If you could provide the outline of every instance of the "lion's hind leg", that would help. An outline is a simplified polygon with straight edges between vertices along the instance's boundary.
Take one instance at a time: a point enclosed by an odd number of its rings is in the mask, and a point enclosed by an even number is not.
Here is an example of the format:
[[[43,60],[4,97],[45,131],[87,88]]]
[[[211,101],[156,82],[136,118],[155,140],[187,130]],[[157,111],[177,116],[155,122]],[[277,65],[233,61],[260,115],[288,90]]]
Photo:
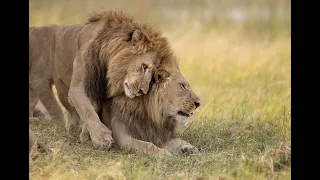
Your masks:
[[[39,100],[33,112],[33,117],[45,118],[50,119],[51,119],[51,118],[50,114],[49,114],[40,100]]]
[[[67,110],[68,118],[66,119],[66,123],[65,127],[66,129],[69,133],[74,131],[74,130],[78,129],[79,121],[80,123],[80,118],[76,110],[70,103],[68,100],[68,94],[69,88],[64,83],[61,79],[55,79],[54,81],[57,92],[58,97],[61,103],[65,108]]]
[[[83,143],[89,140],[90,140],[90,135],[88,130],[85,124],[82,124],[82,133],[81,131],[79,138],[80,136],[80,141]]]
[[[52,118],[55,119],[59,120],[61,123],[65,124],[64,118],[64,114],[62,109],[54,95],[50,82],[46,81],[40,84],[35,88],[38,96],[40,100],[49,113]]]

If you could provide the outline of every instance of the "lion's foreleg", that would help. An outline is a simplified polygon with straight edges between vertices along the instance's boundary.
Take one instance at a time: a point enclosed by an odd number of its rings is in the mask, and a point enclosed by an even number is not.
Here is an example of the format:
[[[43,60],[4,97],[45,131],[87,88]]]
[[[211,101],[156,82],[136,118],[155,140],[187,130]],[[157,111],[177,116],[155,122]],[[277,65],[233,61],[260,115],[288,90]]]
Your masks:
[[[112,133],[100,120],[89,98],[85,93],[84,82],[85,75],[84,64],[79,61],[77,55],[73,65],[73,71],[72,78],[68,95],[80,118],[84,123],[90,135],[90,137],[95,147],[107,149],[112,146],[113,140],[111,134]]]
[[[199,150],[195,147],[189,143],[185,141],[178,138],[172,138],[172,139],[168,141],[164,144],[162,148],[166,149],[167,150],[173,154],[175,155],[179,155],[183,154],[188,153],[194,154],[199,153]]]
[[[113,136],[115,141],[118,146],[123,148],[126,150],[135,152],[139,154],[141,154],[159,157],[161,158],[166,156],[170,156],[172,154],[167,151],[167,150],[159,148],[152,143],[139,140],[133,138],[127,133],[127,129],[124,124],[119,121],[116,117],[113,117],[111,127],[112,125],[113,132]]]

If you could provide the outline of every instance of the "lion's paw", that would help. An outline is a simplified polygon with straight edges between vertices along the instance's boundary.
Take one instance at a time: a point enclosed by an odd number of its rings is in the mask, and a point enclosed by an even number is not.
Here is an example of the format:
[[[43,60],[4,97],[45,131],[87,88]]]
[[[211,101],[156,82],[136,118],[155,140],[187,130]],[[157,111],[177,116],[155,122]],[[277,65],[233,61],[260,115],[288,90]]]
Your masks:
[[[197,154],[201,152],[195,147],[191,145],[183,145],[180,150],[181,152],[181,154]]]
[[[89,130],[90,137],[93,143],[93,145],[95,148],[104,149],[109,149],[112,145],[114,142],[113,138],[112,137],[112,133],[104,124],[100,123],[96,128]]]

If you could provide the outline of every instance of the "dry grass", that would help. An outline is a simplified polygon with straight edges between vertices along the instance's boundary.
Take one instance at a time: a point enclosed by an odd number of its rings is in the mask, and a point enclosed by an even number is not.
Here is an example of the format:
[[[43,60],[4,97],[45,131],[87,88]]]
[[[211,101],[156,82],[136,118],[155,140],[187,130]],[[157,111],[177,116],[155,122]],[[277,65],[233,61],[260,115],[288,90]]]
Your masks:
[[[89,142],[85,144],[78,143],[78,139],[63,133],[57,133],[57,124],[49,120],[41,119],[30,119],[30,126],[40,138],[41,147],[37,157],[30,166],[30,179],[37,179],[178,179],[290,179],[291,153],[290,135],[291,117],[291,67],[290,60],[291,48],[290,35],[285,31],[277,31],[276,36],[243,33],[243,26],[219,28],[209,28],[200,24],[197,26],[179,25],[174,28],[160,27],[168,38],[180,60],[180,66],[181,70],[193,89],[201,98],[201,106],[194,117],[190,119],[190,124],[181,129],[181,137],[200,148],[202,153],[198,155],[185,156],[168,158],[161,160],[149,157],[138,156],[115,149],[108,151],[95,150]],[[32,19],[31,25],[40,25],[48,23]],[[41,12],[38,18],[48,17],[50,13]],[[74,17],[74,23],[79,23],[78,19]],[[55,23],[61,24],[56,18]],[[54,15],[50,17],[62,17]]]

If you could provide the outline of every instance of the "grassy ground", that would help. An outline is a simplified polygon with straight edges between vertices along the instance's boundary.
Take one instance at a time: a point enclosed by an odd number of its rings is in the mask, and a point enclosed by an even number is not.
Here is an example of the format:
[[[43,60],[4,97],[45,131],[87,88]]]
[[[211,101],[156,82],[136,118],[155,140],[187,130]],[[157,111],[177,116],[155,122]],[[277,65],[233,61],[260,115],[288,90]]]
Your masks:
[[[194,117],[190,119],[189,124],[181,129],[181,137],[200,149],[202,154],[167,158],[163,160],[129,154],[117,149],[106,151],[95,150],[90,142],[83,144],[79,143],[77,138],[56,132],[58,125],[52,121],[44,119],[30,119],[30,126],[40,138],[41,147],[36,158],[30,166],[30,179],[37,179],[178,179],[290,179],[291,153],[290,135],[291,107],[291,67],[290,60],[291,48],[290,34],[285,31],[276,31],[276,36],[265,33],[247,34],[242,26],[219,28],[204,28],[200,26],[168,28],[161,26],[165,34],[169,39],[180,60],[181,70],[193,89],[201,99],[201,106]],[[47,24],[43,22],[39,23],[33,20],[30,25]]]

